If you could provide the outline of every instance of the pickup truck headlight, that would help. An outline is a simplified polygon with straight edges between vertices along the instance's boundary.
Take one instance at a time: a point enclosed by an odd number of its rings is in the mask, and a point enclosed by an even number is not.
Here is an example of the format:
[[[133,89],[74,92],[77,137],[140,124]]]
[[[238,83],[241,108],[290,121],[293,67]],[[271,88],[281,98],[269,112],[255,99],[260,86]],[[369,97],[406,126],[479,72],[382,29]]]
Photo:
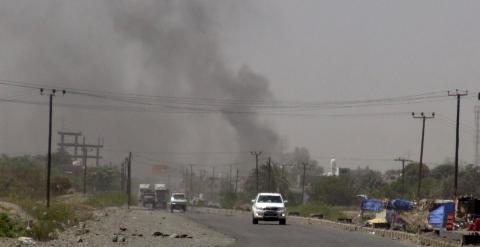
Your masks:
[[[259,210],[263,211],[265,208],[257,206],[254,207],[258,210]]]

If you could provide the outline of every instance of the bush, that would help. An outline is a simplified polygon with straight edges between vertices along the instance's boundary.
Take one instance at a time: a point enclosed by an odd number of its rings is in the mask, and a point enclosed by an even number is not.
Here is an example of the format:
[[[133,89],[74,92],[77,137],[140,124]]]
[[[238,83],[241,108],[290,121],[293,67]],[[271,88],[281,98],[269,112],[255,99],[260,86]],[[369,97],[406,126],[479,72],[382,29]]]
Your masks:
[[[52,185],[52,189],[53,195],[62,195],[68,193],[66,192],[72,188],[72,183],[68,177],[64,176],[56,176],[53,178]]]
[[[84,205],[73,203],[70,204],[57,202],[51,204],[49,208],[42,202],[38,202],[25,198],[14,198],[11,200],[22,208],[35,219],[35,221],[32,227],[32,231],[30,235],[37,240],[46,241],[55,238],[54,234],[57,230],[60,231],[65,230],[67,227],[72,226],[85,221],[92,217],[92,209]]]
[[[97,208],[102,208],[116,206],[121,206],[127,203],[127,196],[125,193],[121,192],[103,192],[101,193],[97,193],[93,195],[90,196],[85,203],[87,205]]]
[[[0,213],[0,237],[17,238],[15,237],[24,236],[28,233],[27,232],[22,222],[10,218],[8,214],[4,212]]]
[[[221,208],[232,209],[237,199],[237,197],[236,193],[232,192],[225,192],[221,194],[220,203]]]

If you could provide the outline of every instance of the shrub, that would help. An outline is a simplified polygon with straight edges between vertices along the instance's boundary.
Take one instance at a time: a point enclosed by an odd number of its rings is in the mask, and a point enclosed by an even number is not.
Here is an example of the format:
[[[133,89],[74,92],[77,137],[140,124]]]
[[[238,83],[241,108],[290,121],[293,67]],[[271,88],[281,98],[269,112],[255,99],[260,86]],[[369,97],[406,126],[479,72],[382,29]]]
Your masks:
[[[11,219],[7,213],[2,212],[1,214],[0,212],[0,237],[17,238],[15,237],[24,236],[28,233],[27,232],[22,222],[18,220]]]
[[[121,192],[101,192],[90,196],[85,203],[87,205],[97,208],[101,208],[124,205],[127,201],[127,196],[125,193]]]
[[[323,214],[325,219],[334,220],[336,221],[339,218],[345,217],[345,216],[342,211],[339,207],[332,206],[325,204],[317,202],[318,203],[309,203],[289,208],[287,207],[289,212],[296,212],[300,213],[300,216],[308,217],[312,214]]]
[[[34,200],[23,198],[19,199],[18,197],[11,199],[35,219],[32,229],[31,236],[36,239],[42,241],[49,240],[55,237],[54,234],[57,230],[62,231],[67,227],[72,226],[89,219],[92,217],[92,209],[84,205],[72,203],[70,204],[58,202],[52,203],[48,209],[43,202],[32,201]]]

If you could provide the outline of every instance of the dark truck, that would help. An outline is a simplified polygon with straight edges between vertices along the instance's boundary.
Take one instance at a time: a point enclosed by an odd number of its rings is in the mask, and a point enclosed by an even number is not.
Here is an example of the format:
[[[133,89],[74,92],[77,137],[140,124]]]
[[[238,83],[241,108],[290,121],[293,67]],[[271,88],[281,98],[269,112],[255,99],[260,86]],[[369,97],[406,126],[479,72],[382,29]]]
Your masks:
[[[154,208],[156,208],[167,209],[168,199],[168,195],[169,193],[167,188],[165,184],[155,184],[154,187]]]
[[[153,190],[151,188],[150,184],[140,184],[139,187],[139,202],[141,206],[145,207],[150,206],[153,208],[155,203],[155,194]]]

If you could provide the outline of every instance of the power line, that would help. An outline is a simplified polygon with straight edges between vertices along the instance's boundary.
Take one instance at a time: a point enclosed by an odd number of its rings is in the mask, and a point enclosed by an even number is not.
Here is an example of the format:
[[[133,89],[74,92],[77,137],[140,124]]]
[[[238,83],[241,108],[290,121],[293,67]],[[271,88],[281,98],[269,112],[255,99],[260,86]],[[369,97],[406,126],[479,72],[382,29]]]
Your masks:
[[[446,97],[439,92],[434,92],[394,97],[358,100],[333,101],[313,102],[283,101],[276,100],[254,99],[244,98],[240,99],[210,98],[178,97],[154,95],[146,95],[126,93],[110,92],[105,91],[101,92],[89,90],[69,88],[65,88],[69,93],[74,94],[102,99],[105,99],[127,103],[140,105],[155,106],[162,106],[168,108],[175,109],[199,111],[207,110],[226,111],[232,112],[250,110],[254,109],[258,111],[262,109],[280,109],[287,110],[291,109],[296,110],[303,109],[307,110],[320,109],[329,109],[359,107],[394,104],[417,103],[427,100],[438,100]],[[40,88],[42,85],[45,89],[47,85],[7,80],[0,80],[0,84],[10,86],[14,86],[30,88]],[[236,106],[240,108],[232,110]]]

